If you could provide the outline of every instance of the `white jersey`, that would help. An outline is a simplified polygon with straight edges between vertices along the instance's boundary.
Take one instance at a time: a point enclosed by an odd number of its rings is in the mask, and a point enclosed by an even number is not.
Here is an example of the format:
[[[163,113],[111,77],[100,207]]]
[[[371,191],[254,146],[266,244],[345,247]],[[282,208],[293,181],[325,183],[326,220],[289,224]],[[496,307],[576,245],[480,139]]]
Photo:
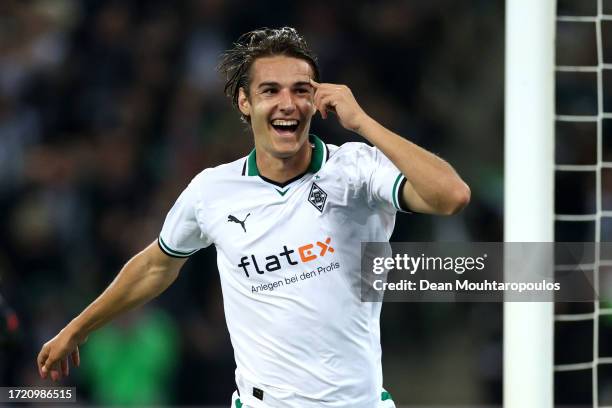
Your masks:
[[[339,147],[325,144],[315,136],[311,136],[312,158],[308,172],[280,185],[258,174],[255,152],[237,161],[204,170],[193,179],[168,214],[159,237],[159,246],[170,256],[186,257],[211,244],[216,246],[226,319],[236,359],[236,381],[242,403],[252,407],[376,407],[381,398],[382,376],[379,322],[381,302],[360,302],[360,261],[361,241],[388,241],[393,229],[404,177],[396,167],[376,148],[362,143],[348,143]]]

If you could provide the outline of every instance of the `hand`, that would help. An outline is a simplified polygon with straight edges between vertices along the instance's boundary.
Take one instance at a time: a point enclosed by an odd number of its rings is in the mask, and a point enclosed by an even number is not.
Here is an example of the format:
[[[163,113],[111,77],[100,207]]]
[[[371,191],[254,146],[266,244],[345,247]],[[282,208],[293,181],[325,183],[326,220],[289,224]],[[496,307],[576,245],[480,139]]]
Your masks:
[[[309,80],[315,91],[314,98],[315,108],[319,111],[323,119],[327,119],[327,112],[330,111],[336,114],[341,125],[346,129],[351,131],[358,132],[364,122],[368,117],[357,102],[350,89],[344,85],[325,83],[318,83],[311,79]]]
[[[79,342],[68,332],[64,329],[51,340],[44,344],[37,358],[37,363],[40,377],[45,380],[49,374],[54,382],[69,375],[69,370],[68,355],[70,355],[73,365],[77,368],[80,364],[79,347],[78,349]],[[86,339],[82,343],[84,343]]]

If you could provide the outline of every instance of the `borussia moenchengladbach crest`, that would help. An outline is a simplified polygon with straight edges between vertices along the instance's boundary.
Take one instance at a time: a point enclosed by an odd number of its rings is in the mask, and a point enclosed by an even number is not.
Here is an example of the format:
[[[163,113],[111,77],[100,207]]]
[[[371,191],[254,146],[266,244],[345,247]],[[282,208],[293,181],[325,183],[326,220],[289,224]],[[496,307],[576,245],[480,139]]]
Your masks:
[[[315,208],[321,212],[323,212],[327,197],[327,193],[322,190],[317,184],[313,182],[311,188],[309,195],[308,200]]]

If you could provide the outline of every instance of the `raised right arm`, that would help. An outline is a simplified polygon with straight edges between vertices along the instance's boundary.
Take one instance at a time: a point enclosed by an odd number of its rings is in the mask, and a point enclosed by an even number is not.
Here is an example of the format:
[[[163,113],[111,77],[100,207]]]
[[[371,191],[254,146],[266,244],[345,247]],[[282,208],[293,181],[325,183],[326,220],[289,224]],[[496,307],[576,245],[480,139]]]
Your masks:
[[[53,338],[44,344],[38,356],[37,361],[40,375],[44,380],[50,372],[51,379],[55,381],[69,374],[68,355],[70,355],[75,366],[80,365],[80,360],[78,346],[85,342],[90,333],[104,325],[115,317],[156,297],[171,285],[177,277],[180,269],[185,262],[187,258],[174,258],[167,255],[159,248],[157,240],[127,262],[113,281],[97,299],[88,306]]]

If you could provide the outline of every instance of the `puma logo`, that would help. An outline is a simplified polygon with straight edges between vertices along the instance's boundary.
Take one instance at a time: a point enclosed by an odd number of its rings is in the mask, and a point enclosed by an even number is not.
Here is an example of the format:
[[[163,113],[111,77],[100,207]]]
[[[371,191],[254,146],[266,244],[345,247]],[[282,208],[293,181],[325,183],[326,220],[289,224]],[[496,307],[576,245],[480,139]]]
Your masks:
[[[244,220],[241,221],[234,216],[230,214],[228,217],[227,222],[232,222],[237,223],[241,225],[245,233],[246,233],[245,223],[247,219],[250,215],[250,213],[248,213]]]

